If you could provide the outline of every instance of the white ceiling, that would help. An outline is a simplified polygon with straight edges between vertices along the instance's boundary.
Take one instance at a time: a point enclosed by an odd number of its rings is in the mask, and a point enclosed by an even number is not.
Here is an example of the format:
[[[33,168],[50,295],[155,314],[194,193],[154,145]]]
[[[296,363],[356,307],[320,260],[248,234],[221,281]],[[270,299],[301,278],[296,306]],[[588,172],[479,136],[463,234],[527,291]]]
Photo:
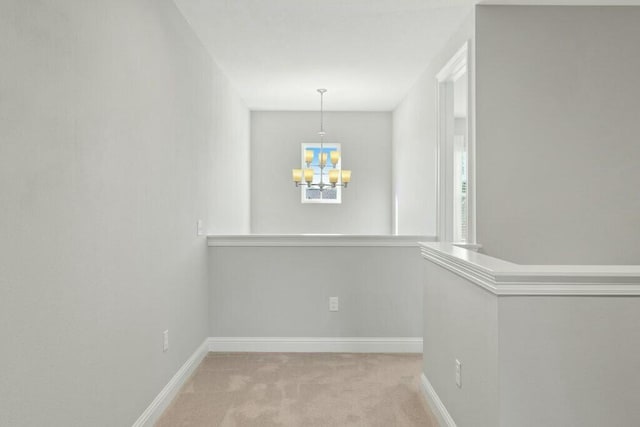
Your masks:
[[[327,110],[389,111],[394,109],[445,42],[460,25],[478,0],[174,0],[177,5],[203,42],[216,62],[252,110],[317,110],[319,102],[316,88],[328,88],[324,104]],[[580,1],[564,0],[548,1],[506,0],[499,3],[518,4],[634,4],[636,0],[608,1]]]
[[[210,52],[214,59],[252,110],[317,110],[320,104],[316,88],[328,88],[324,104],[328,110],[390,111],[398,104],[438,50],[471,10],[472,0],[174,0]]]

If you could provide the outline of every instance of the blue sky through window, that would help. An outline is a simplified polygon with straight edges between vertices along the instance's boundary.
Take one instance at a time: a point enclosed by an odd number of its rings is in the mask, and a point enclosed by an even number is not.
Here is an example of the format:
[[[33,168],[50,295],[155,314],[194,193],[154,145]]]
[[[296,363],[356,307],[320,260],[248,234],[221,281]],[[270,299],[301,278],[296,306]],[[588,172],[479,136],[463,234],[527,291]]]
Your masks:
[[[308,147],[307,149],[314,153],[312,162],[311,167],[314,171],[314,182],[320,182],[320,155],[321,149],[318,147]],[[330,157],[330,151],[337,151],[337,147],[333,146],[323,146],[322,152],[327,153],[327,167],[325,167],[325,181],[328,182],[328,170],[332,168]]]

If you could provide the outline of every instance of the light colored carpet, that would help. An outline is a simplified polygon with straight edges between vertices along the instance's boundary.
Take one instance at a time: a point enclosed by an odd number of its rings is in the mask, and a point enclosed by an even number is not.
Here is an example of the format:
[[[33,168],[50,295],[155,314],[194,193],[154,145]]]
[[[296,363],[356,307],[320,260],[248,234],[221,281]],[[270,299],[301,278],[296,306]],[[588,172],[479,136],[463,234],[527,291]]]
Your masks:
[[[437,423],[427,409],[419,390],[419,378],[421,370],[421,355],[405,354],[280,353],[241,353],[229,354],[209,353],[159,420],[155,427],[214,426],[233,427],[256,426],[264,427],[275,426],[378,426],[382,427],[405,426],[437,427]]]

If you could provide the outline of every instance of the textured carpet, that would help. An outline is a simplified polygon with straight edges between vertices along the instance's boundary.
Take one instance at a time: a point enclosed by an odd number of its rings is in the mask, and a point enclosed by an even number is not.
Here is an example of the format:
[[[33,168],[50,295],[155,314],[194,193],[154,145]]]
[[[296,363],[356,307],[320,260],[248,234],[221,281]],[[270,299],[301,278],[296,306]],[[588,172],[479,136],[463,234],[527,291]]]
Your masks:
[[[295,353],[243,353],[227,354],[209,353],[157,423],[156,427],[207,426],[240,427],[247,426],[267,427],[272,426],[408,426],[437,427],[436,423],[423,402],[419,389],[419,377],[421,370],[421,355],[389,354]]]

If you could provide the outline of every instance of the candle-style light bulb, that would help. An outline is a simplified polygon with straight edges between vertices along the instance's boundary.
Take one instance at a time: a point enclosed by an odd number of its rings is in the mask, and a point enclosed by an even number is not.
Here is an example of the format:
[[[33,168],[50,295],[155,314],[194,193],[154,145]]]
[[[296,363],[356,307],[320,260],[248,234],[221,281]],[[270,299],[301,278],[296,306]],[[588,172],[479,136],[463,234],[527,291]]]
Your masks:
[[[332,185],[332,187],[335,187],[338,181],[339,177],[339,170],[335,169],[333,169],[329,171],[329,180]]]
[[[328,157],[327,153],[321,153],[320,159],[321,166],[326,166],[327,161],[327,157]]]
[[[293,181],[297,184],[299,184],[302,180],[302,169],[293,169],[292,172]]]
[[[313,179],[314,172],[313,169],[309,168],[305,168],[307,169],[304,169],[304,175],[305,183],[306,181],[309,186],[312,183]]]
[[[305,162],[308,166],[313,160],[314,154],[312,150],[305,150]]]
[[[351,177],[351,170],[342,170],[341,173],[342,183],[344,184],[345,188],[350,181]]]
[[[334,168],[335,168],[337,164],[339,161],[340,156],[338,151],[332,151],[331,150],[330,155],[331,162]]]

